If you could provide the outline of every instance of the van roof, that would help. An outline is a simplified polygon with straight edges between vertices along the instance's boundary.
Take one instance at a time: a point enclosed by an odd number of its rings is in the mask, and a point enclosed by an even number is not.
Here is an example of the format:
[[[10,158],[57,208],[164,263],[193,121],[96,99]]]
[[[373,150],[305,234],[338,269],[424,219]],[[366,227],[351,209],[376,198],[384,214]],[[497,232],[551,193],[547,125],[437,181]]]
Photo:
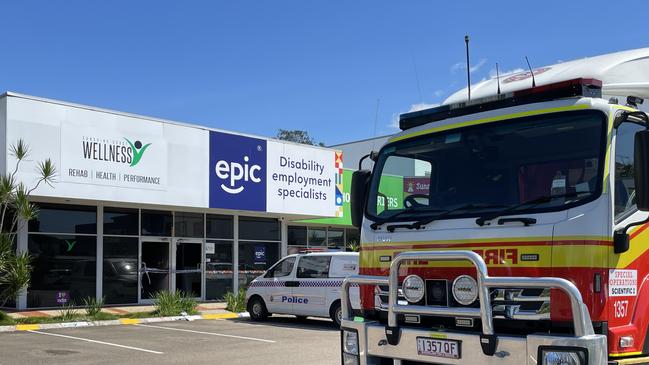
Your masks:
[[[333,252],[329,251],[331,252],[318,252],[302,253],[290,255],[288,256],[357,256],[360,254],[357,252]]]
[[[641,48],[579,59],[533,69],[536,86],[541,86],[567,80],[581,78],[590,78],[602,80],[602,94],[607,97],[612,96],[626,96],[631,95],[649,99],[649,48]],[[531,71],[520,71],[515,73],[503,74],[499,77],[501,93],[507,93],[527,89],[532,87]],[[498,80],[494,77],[471,86],[471,99],[483,98],[496,95],[498,88]],[[447,98],[442,104],[450,104],[467,101],[468,90],[464,87]]]

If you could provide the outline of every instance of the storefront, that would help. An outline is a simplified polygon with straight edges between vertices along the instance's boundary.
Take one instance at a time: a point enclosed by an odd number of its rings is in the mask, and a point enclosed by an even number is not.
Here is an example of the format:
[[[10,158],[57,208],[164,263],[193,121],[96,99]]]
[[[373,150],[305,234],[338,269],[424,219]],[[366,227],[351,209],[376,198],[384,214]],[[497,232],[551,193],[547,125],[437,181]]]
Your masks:
[[[32,201],[41,208],[37,219],[18,224],[17,248],[34,256],[32,282],[26,294],[18,297],[18,308],[52,307],[73,303],[80,304],[83,298],[91,296],[104,297],[107,304],[147,303],[156,291],[177,289],[203,300],[220,300],[226,292],[242,287],[289,251],[289,241],[297,232],[293,227],[305,227],[308,245],[322,244],[342,248],[355,232],[346,224],[331,226],[308,219],[341,219],[345,213],[342,155],[341,151],[228,132],[10,93],[0,97],[0,142],[5,155],[0,160],[1,171],[12,172],[16,161],[7,150],[21,138],[30,148],[30,157],[19,166],[16,179],[31,187],[37,179],[37,162],[51,158],[58,172],[54,186],[40,185],[32,194]]]

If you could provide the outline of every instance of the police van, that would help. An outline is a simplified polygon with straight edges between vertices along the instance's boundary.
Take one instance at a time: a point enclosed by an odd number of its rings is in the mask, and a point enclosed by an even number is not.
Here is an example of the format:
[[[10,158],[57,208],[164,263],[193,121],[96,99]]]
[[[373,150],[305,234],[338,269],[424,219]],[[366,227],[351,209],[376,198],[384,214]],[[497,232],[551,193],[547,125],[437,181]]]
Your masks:
[[[301,319],[310,316],[323,317],[330,317],[339,327],[341,319],[340,291],[343,279],[349,276],[358,274],[359,258],[358,253],[350,252],[323,252],[289,255],[275,264],[262,275],[251,282],[246,295],[248,311],[252,320],[259,321],[265,320],[270,314],[292,314]],[[351,291],[351,295],[353,306],[358,307],[358,292]]]

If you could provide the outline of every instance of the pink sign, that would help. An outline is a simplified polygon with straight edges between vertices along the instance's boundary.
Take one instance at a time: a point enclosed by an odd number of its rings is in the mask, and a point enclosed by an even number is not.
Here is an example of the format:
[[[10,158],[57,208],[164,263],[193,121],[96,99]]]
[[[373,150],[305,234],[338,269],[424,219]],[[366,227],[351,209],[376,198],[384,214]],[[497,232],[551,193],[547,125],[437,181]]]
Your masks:
[[[403,181],[404,187],[404,192],[410,194],[423,194],[428,195],[429,193],[430,181],[430,177],[404,177]]]

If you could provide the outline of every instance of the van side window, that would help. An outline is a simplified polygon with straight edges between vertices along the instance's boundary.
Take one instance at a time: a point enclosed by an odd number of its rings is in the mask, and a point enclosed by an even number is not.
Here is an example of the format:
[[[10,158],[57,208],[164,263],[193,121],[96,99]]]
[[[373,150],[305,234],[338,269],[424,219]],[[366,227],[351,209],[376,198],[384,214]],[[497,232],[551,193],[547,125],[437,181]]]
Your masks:
[[[265,276],[266,278],[277,277],[284,277],[290,275],[293,269],[295,261],[295,257],[288,257],[279,263],[269,270]]]
[[[331,256],[304,256],[300,258],[298,265],[297,276],[299,278],[327,278],[328,276],[331,258]]]
[[[358,259],[354,257],[333,257],[330,268],[329,275],[330,278],[345,278],[349,276],[354,275],[358,272]]]
[[[630,123],[623,123],[618,128],[616,135],[615,158],[615,176],[614,197],[614,204],[615,222],[618,223],[636,211],[634,177],[634,138],[637,131],[645,130],[642,126]]]

